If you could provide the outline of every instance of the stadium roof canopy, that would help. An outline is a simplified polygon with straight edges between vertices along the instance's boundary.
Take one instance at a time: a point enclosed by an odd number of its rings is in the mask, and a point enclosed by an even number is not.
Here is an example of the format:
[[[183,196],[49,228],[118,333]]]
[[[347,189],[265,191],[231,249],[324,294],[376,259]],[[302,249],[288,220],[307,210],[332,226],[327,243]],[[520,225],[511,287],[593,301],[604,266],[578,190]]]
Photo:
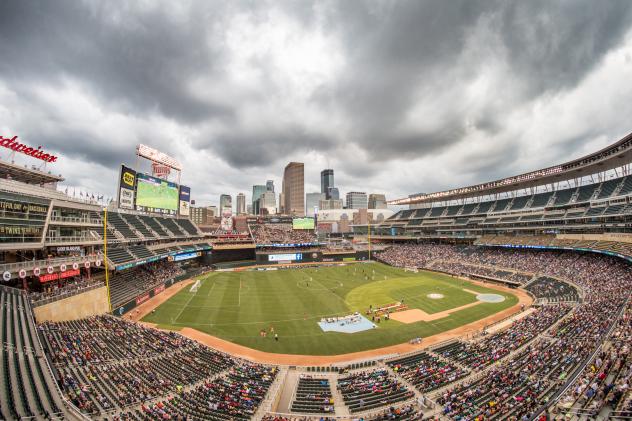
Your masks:
[[[0,161],[0,178],[5,179],[9,179],[19,181],[28,184],[45,184],[63,181],[64,179],[60,175],[56,175],[34,168],[29,168],[23,165],[19,165],[5,161]]]
[[[410,197],[389,201],[389,205],[403,205],[455,200],[488,195],[540,186],[583,177],[623,166],[632,162],[632,132],[612,145],[593,153],[565,163],[519,175],[471,186],[427,194],[423,193],[409,196]]]

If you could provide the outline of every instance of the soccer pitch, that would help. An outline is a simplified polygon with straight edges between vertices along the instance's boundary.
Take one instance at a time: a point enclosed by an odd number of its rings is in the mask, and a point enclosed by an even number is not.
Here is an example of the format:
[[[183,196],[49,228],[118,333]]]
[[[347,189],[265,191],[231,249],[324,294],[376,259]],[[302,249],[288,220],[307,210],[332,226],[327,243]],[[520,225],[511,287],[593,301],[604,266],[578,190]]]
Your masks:
[[[191,286],[186,287],[145,317],[143,321],[155,323],[161,328],[177,330],[187,326],[235,343],[267,352],[312,355],[332,355],[373,349],[406,342],[415,337],[428,337],[478,320],[515,305],[519,300],[512,294],[480,286],[442,274],[424,271],[414,273],[380,264],[375,263],[344,266],[265,271],[216,272],[200,277],[201,282],[196,292],[191,292]],[[365,314],[370,305],[376,307],[403,300],[409,309],[420,309],[429,314],[445,311],[477,302],[476,297],[472,292],[491,293],[504,296],[505,300],[499,303],[481,303],[463,308],[436,320],[406,324],[394,320],[382,321],[377,328],[356,333],[323,332],[317,323],[322,317],[347,315],[355,311]],[[272,334],[262,338],[259,333],[263,328],[269,332],[272,325],[280,340],[275,342]],[[441,294],[444,298],[436,299],[428,298],[428,294]]]

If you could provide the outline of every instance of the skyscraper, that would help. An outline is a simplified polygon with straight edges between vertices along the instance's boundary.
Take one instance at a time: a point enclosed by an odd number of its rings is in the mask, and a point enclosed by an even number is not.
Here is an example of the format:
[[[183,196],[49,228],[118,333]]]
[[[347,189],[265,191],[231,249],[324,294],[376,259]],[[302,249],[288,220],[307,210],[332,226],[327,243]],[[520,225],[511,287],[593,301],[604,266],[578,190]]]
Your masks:
[[[265,214],[271,215],[276,214],[276,194],[272,191],[267,191],[262,194],[258,200],[259,207],[259,214],[263,214],[262,210],[266,209],[265,210]]]
[[[326,199],[330,199],[329,194],[329,188],[334,188],[334,173],[333,169],[324,169],[321,173],[321,193],[324,193],[326,195]]]
[[[367,194],[364,192],[348,192],[346,195],[346,205],[347,209],[367,209],[368,203]]]
[[[284,213],[285,215],[285,201],[283,193],[279,193],[278,198],[279,207],[278,208],[278,213],[283,215]]]
[[[327,200],[336,200],[340,199],[339,195],[339,191],[337,187],[328,187],[326,194]]]
[[[245,200],[246,200],[245,196],[243,193],[239,193],[236,198],[236,212],[238,215],[242,215],[246,213],[246,204]]]
[[[220,197],[220,212],[223,216],[224,213],[228,213],[232,214],[232,198],[230,195],[226,194],[222,194]]]
[[[304,177],[304,163],[291,162],[285,167],[282,188],[284,199],[284,210],[285,214],[290,215],[305,216]]]
[[[386,201],[385,196],[384,194],[370,194],[368,198],[368,208],[371,209],[387,209],[387,205]]]
[[[272,180],[267,180],[266,183],[266,191],[273,192],[274,194],[275,190],[274,185],[274,181]]]
[[[267,191],[267,189],[266,185],[253,185],[252,190],[252,202],[253,214],[258,215],[259,213],[259,207],[257,201],[261,196],[261,195]]]
[[[306,205],[305,209],[306,213],[306,216],[312,216],[316,213],[316,209],[318,209],[320,205],[319,206],[320,201],[325,200],[325,194],[316,192],[314,193],[306,193]]]

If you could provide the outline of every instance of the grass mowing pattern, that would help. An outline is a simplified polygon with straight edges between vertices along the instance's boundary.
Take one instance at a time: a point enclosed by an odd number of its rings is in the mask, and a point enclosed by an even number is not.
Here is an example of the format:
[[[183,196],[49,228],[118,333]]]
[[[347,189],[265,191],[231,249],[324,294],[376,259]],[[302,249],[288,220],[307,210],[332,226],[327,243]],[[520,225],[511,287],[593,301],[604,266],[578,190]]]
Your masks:
[[[190,286],[183,289],[143,319],[162,328],[177,330],[183,327],[191,327],[238,344],[268,352],[313,355],[333,355],[372,349],[406,342],[415,337],[427,337],[483,318],[515,305],[519,301],[514,295],[483,287],[442,274],[424,271],[414,273],[376,263],[351,265],[343,267],[328,267],[271,271],[217,272],[201,277],[202,283],[196,294],[189,292]],[[321,317],[348,314],[354,311],[365,313],[371,303],[374,307],[404,299],[409,308],[418,308],[430,313],[452,309],[476,301],[475,296],[463,289],[485,293],[501,294],[507,299],[500,303],[484,303],[458,311],[447,317],[435,321],[404,324],[393,320],[381,322],[376,329],[352,334],[323,332],[317,324]],[[265,339],[258,336],[261,329],[269,329],[272,325],[280,337],[277,343],[269,333]],[[425,297],[431,293],[443,294],[444,298],[436,300]]]

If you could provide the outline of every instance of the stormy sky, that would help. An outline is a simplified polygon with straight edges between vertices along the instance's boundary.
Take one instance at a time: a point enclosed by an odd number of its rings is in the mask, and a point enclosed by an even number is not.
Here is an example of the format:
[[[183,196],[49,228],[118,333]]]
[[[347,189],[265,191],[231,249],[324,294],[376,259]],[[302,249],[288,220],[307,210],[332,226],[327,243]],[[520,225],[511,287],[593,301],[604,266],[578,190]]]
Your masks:
[[[632,1],[563,1],[287,1],[54,1],[4,0],[0,2],[0,136],[19,136],[23,141],[59,155],[59,161],[48,168],[66,177],[64,185],[113,197],[120,163],[135,165],[134,147],[141,142],[170,154],[185,164],[181,182],[192,187],[192,197],[199,204],[216,204],[220,193],[251,193],[251,186],[273,178],[279,190],[284,165],[290,161],[306,162],[306,192],[319,191],[319,170],[332,167],[341,192],[358,191],[386,193],[388,199],[477,183],[569,160],[612,143],[632,130]]]

